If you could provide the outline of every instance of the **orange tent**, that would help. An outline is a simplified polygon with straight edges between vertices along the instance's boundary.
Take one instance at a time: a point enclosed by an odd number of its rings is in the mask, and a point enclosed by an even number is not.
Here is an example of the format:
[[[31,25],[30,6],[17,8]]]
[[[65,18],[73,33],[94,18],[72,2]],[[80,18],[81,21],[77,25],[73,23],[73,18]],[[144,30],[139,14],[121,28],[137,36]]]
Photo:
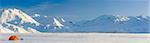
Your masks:
[[[9,40],[24,40],[19,36],[17,35],[13,35],[9,37]]]

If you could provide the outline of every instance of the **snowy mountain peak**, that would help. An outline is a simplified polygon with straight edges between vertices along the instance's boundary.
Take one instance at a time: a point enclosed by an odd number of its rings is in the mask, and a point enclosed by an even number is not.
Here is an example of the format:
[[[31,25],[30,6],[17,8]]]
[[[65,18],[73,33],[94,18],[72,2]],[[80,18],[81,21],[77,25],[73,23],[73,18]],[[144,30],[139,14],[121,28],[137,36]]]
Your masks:
[[[31,17],[40,17],[40,15],[39,14],[35,14]]]
[[[142,18],[140,19],[144,18],[145,19],[150,18],[149,16],[148,16],[140,15],[142,16],[137,16],[137,18]]]
[[[118,15],[117,14],[115,22],[123,21],[127,21],[131,19],[126,16],[122,16]]]
[[[144,18],[148,18],[150,16],[145,16],[143,15],[140,17]]]
[[[53,23],[55,27],[55,29],[58,28],[62,29],[61,28],[65,26],[57,19],[59,18],[53,18],[54,22]]]
[[[27,22],[36,24],[37,25],[41,24],[35,20],[31,17],[22,11],[18,9],[14,9],[16,8],[12,9],[6,9],[2,12],[1,21],[2,23],[6,23],[11,21],[15,19],[17,15],[21,20],[22,22],[21,23]]]
[[[14,8],[15,9],[4,9],[1,16],[0,21],[1,25],[0,23],[0,33],[29,33],[31,32],[29,32],[21,26],[19,26],[9,23],[10,22],[14,20],[16,20],[17,16],[20,20],[21,18],[20,24],[23,24],[25,22],[34,23],[32,24],[40,25],[40,23],[35,20],[31,17],[22,11],[18,9]],[[7,26],[4,26],[5,25]],[[32,28],[32,30],[33,30],[33,29]],[[1,32],[1,31],[2,31],[3,32]]]

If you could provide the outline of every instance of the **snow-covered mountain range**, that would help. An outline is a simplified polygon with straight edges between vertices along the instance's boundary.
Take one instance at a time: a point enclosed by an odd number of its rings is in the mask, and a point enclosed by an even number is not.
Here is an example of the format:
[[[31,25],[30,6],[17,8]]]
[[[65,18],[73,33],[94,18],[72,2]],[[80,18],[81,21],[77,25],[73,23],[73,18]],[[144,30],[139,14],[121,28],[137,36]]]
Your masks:
[[[132,33],[149,33],[150,31],[149,25],[150,21],[150,17],[148,16],[129,16],[113,15],[101,15],[98,17],[94,19],[90,20],[84,20],[76,22],[65,19],[67,18],[60,17],[56,17],[58,16],[54,17],[44,16],[39,14],[29,15],[20,10],[16,9],[7,9],[2,12],[1,19],[1,23],[0,30],[6,30],[11,32],[12,33],[14,32],[12,28],[11,30],[11,27],[6,27],[9,25],[17,28],[19,28],[17,29],[21,31],[17,31],[21,33],[22,31],[32,33],[36,32],[39,33],[39,31],[42,32],[111,32],[115,33],[119,32]]]
[[[116,16],[114,15],[102,15],[96,18],[91,20],[87,20],[76,22],[66,20],[66,22],[62,22],[63,26],[63,28],[61,29],[52,29],[54,28],[50,26],[49,28],[45,30],[39,29],[37,29],[45,32],[113,32],[118,33],[116,32],[127,33],[145,33],[150,32],[149,24],[150,22],[150,17],[148,16],[142,17],[144,16],[133,16],[135,17],[131,16],[123,16],[119,15],[121,16],[117,15]]]
[[[80,32],[84,31],[89,32],[87,31],[96,32],[134,32],[132,33],[136,32],[140,32],[138,33],[143,32],[150,32],[149,24],[150,22],[150,17],[149,16],[145,17],[139,16],[134,17],[130,16],[120,16],[106,15],[102,15],[98,17],[97,18],[92,20],[88,20],[85,22],[81,22],[78,24],[82,30],[81,30],[78,28],[77,27],[77,31],[82,31]]]

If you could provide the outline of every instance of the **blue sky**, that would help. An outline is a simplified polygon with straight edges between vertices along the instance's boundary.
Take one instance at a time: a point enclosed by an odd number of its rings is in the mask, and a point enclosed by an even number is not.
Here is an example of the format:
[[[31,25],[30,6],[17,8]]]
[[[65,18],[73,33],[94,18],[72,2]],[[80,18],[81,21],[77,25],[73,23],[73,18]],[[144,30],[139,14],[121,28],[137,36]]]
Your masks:
[[[35,13],[41,14],[42,15],[46,15],[50,17],[55,16],[61,16],[71,20],[75,20],[75,21],[87,19],[92,19],[97,17],[101,15],[120,15],[131,16],[144,15],[148,15],[148,0],[0,0],[0,9],[7,8],[16,8],[21,9],[27,13],[31,15]]]

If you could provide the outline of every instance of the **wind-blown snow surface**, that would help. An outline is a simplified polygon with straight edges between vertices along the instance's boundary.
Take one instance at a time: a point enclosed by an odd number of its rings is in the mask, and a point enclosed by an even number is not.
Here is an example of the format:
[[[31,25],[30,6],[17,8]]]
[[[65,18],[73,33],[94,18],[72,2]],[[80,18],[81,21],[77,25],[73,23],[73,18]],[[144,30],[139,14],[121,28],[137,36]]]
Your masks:
[[[150,34],[132,34],[118,33],[44,33],[40,34],[16,34],[19,35],[24,39],[19,42],[20,43],[150,43]],[[13,34],[0,34],[0,43],[15,43],[12,41],[8,41],[8,37]]]

